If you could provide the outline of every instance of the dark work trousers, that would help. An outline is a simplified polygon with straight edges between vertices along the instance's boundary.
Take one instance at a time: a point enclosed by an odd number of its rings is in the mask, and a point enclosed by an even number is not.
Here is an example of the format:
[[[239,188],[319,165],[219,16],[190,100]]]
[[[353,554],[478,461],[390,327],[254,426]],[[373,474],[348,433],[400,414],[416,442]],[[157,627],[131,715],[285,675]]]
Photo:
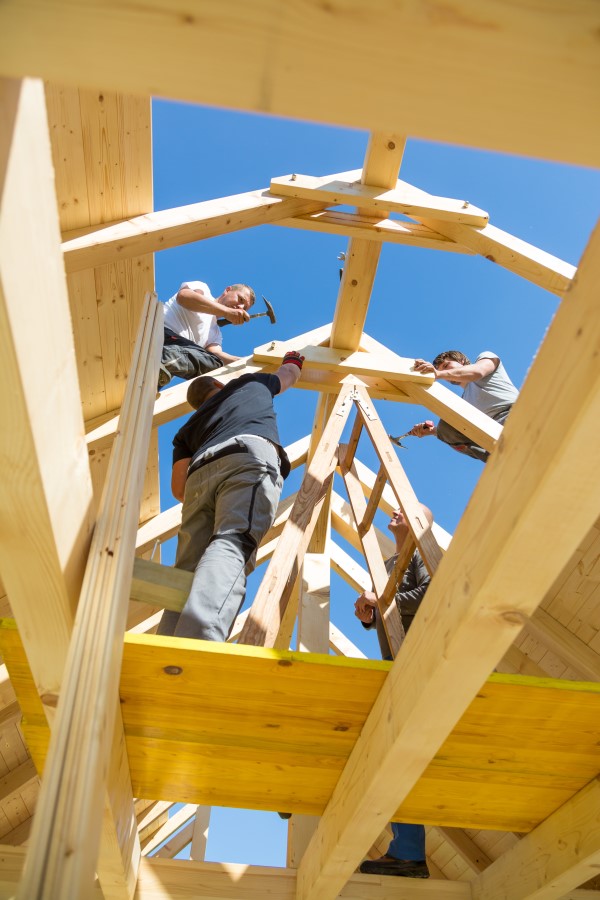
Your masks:
[[[173,376],[188,380],[221,367],[225,365],[220,358],[192,341],[181,336],[165,326],[164,331],[164,341],[161,362],[162,366]],[[166,383],[163,378],[162,383]]]
[[[478,445],[470,440],[467,436],[441,419],[437,426],[437,436],[442,442],[446,443],[454,449],[464,454],[486,463],[489,453]],[[491,418],[503,425],[512,407],[508,407]]]

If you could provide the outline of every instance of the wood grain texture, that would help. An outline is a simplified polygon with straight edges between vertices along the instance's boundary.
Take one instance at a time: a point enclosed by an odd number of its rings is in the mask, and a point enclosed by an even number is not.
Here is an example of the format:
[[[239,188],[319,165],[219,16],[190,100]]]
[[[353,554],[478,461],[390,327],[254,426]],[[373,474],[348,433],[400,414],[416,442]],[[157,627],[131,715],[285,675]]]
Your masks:
[[[201,17],[191,1],[176,9],[166,0],[155,0],[150,9],[114,7],[106,0],[91,7],[58,0],[49,6],[29,0],[8,0],[2,5],[0,55],[6,75],[33,74],[65,84],[103,85],[106,89],[172,98],[362,128],[405,133],[411,136],[595,166],[600,155],[600,135],[597,121],[599,68],[596,39],[600,15],[594,1],[562,0],[553,4],[497,2],[482,7],[476,0],[456,0],[444,7],[355,0],[350,9],[294,0],[282,8],[278,0],[261,0],[250,8],[243,0],[234,0],[225,8],[214,0],[203,5]],[[228,66],[218,79],[205,79],[204,70],[192,71],[172,65],[173,55],[192,58],[200,44],[205,48],[204,60],[207,70],[220,70],[223,53],[245,61],[244,66]],[[361,60],[359,65],[335,67],[331,59]],[[249,39],[254,52],[246,53]]]

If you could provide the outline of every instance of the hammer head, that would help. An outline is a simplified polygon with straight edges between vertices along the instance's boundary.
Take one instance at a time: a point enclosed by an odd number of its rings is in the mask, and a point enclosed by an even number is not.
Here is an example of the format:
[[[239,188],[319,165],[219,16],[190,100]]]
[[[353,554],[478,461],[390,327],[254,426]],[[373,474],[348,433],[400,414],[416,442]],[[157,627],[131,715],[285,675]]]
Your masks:
[[[272,325],[276,323],[276,317],[273,308],[271,304],[263,294],[262,298],[266,306],[266,314],[269,318]]]

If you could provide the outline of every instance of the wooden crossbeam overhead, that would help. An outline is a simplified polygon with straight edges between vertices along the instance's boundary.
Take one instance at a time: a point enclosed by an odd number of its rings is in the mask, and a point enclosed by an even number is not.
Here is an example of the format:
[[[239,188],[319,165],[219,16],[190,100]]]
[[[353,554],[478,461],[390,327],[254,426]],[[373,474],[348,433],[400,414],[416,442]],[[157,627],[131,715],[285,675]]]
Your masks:
[[[278,0],[267,0],[257,10],[234,0],[224,20],[222,5],[212,0],[203,7],[203,15],[174,16],[169,0],[156,0],[151,18],[143,8],[123,9],[104,3],[88,8],[57,0],[49,6],[26,0],[4,2],[0,21],[2,72],[12,76],[32,74],[58,82],[140,93],[356,127],[406,132],[417,137],[595,166],[600,155],[600,133],[592,111],[598,108],[599,66],[594,38],[600,23],[596,6],[583,0],[564,0],[545,10],[542,20],[526,2],[482,8],[469,0],[459,0],[451,17],[438,15],[438,10],[379,2],[374,16],[372,3],[359,0],[352,15],[317,4],[292,0],[284,17]],[[247,34],[252,33],[254,50],[241,71],[232,67],[215,80],[170,65],[170,51],[192,57],[201,43],[207,69],[218,71],[224,52],[238,59],[247,58]],[[337,68],[331,64],[331,47],[339,58],[352,59],[360,49],[362,66]],[[273,54],[273,34],[277,35],[277,54]],[[506,71],[506,59],[511,59],[510,80]]]
[[[455,242],[457,246],[478,254],[560,296],[567,290],[575,274],[574,266],[490,224],[487,213],[472,206],[469,202],[436,197],[400,180],[393,189],[385,192],[368,184],[357,183],[361,170],[320,177],[293,175],[272,179],[271,192],[289,198],[319,201],[328,205],[357,204],[361,210],[372,202],[374,215],[384,216],[389,212],[400,212],[415,219],[428,230]],[[414,234],[399,222],[400,230],[391,223],[379,231],[380,224],[371,222],[371,232],[376,232],[380,241],[396,234],[398,242],[409,243],[427,237],[427,232]],[[327,222],[327,210],[300,219],[297,225]],[[341,223],[350,224],[351,220],[347,214],[332,212],[333,221],[339,227]],[[362,234],[368,240],[369,234]]]
[[[401,222],[396,220],[339,211],[324,210],[319,212],[282,219],[274,223],[280,226],[374,241],[472,255],[476,252],[439,233],[419,224]]]
[[[573,280],[576,270],[574,266],[504,231],[489,223],[482,227],[465,227],[459,223],[418,216],[418,221],[444,236],[454,240],[491,261],[559,296],[563,296]]]
[[[215,200],[205,201],[176,208],[149,213],[120,222],[91,227],[64,234],[62,247],[66,271],[70,273],[133,257],[174,247],[255,226],[274,223],[283,218],[309,214],[322,208],[323,204],[312,202],[283,199],[264,189]]]
[[[600,225],[595,231],[581,261],[578,276],[552,324],[503,433],[501,450],[492,454],[449,549],[423,601],[422,615],[416,618],[327,809],[299,870],[299,898],[332,899],[353,869],[365,845],[372,842],[397,801],[404,797],[422,770],[426,742],[436,751],[449,729],[440,722],[448,716],[450,727],[490,670],[505,651],[568,560],[581,538],[596,521],[600,498],[597,489],[595,452],[584,436],[600,416],[600,370],[594,361],[600,340],[600,321],[595,314],[596,285],[600,279]],[[553,401],[551,418],[546,414],[549,378],[559,360],[569,358],[569,364]],[[545,526],[558,503],[565,514],[555,530]],[[527,463],[535,452],[536,467]],[[539,556],[545,564],[530,565]]]
[[[270,186],[271,192],[276,195],[320,202],[327,206],[346,205],[356,206],[360,210],[368,210],[371,215],[393,212],[407,215],[433,218],[481,227],[487,224],[489,217],[488,213],[471,205],[466,201],[432,196],[408,183],[400,180],[390,189],[384,191],[360,179],[364,178],[363,169],[319,177],[295,174],[272,178]]]

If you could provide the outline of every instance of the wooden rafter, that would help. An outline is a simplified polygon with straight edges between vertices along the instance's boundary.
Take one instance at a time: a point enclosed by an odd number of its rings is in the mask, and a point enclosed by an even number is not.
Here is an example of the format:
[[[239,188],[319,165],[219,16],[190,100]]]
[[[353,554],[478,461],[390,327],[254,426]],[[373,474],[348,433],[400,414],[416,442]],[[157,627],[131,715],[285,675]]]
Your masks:
[[[501,445],[488,462],[459,528],[424,599],[422,615],[416,619],[333,796],[299,870],[299,898],[332,898],[351,872],[365,844],[370,842],[422,769],[425,734],[437,750],[438,740],[433,734],[447,715],[451,721],[477,690],[485,674],[495,665],[570,557],[580,538],[595,523],[600,499],[594,487],[596,463],[592,448],[585,448],[585,431],[600,416],[600,371],[594,362],[600,326],[594,311],[595,286],[600,278],[600,227],[595,230],[568,298],[561,306],[504,430]],[[554,403],[551,419],[545,413],[549,373],[555,370],[557,359],[568,356],[570,361]],[[545,528],[549,515],[564,496],[565,520],[555,533]],[[432,728],[432,710],[424,696],[435,698],[437,725]],[[419,754],[410,753],[411,735],[418,736]],[[570,335],[579,335],[578,353],[573,357]],[[537,464],[531,467],[527,461],[535,451]],[[509,597],[509,604],[493,601],[494,597]],[[530,565],[541,554],[545,565]],[[576,450],[577,472],[571,464]],[[529,578],[519,579],[525,569]],[[344,807],[343,823],[338,811]]]

